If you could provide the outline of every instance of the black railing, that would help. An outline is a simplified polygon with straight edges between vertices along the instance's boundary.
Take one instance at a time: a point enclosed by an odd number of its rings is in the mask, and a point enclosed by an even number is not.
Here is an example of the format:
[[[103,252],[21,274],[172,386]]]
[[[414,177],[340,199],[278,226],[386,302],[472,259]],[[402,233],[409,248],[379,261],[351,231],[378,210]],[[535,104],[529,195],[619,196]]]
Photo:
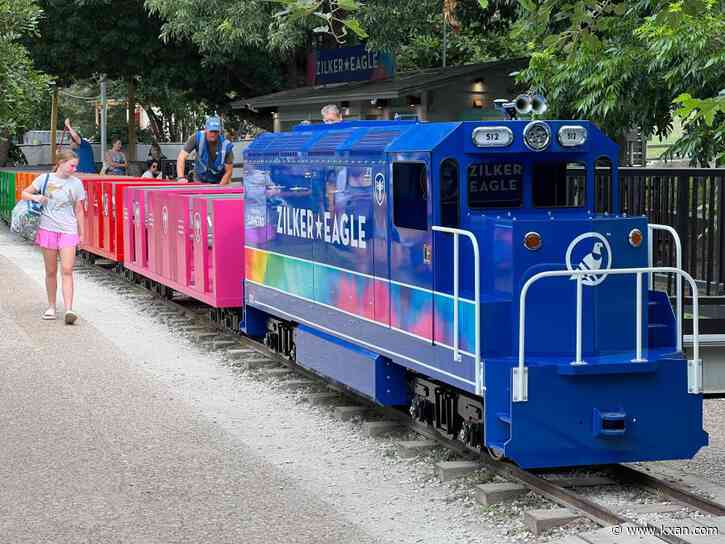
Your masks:
[[[705,295],[725,295],[725,289],[725,173],[725,169],[672,169],[620,168],[620,179],[622,211],[634,215],[648,215],[649,222],[670,225],[676,229],[682,241],[683,268],[697,280]],[[654,233],[654,253],[655,265],[668,266],[675,265],[672,238],[662,233]]]
[[[163,179],[175,179],[177,174],[176,170],[177,160],[175,159],[162,159],[160,165]],[[191,171],[194,165],[194,160],[185,160],[185,174],[191,178]]]
[[[701,296],[700,313],[700,332],[706,334],[725,334],[725,169],[672,169],[620,168],[620,180],[622,211],[634,215],[647,214],[649,222],[670,225],[676,229],[681,239],[683,268],[692,275],[698,284]],[[665,233],[654,232],[653,258],[655,266],[675,266],[674,244],[671,237]],[[684,329],[686,334],[692,333],[691,307],[689,294],[685,288]],[[656,288],[665,288],[671,296],[675,294],[673,277],[656,278]],[[598,171],[597,184],[599,193],[608,176],[604,171]]]

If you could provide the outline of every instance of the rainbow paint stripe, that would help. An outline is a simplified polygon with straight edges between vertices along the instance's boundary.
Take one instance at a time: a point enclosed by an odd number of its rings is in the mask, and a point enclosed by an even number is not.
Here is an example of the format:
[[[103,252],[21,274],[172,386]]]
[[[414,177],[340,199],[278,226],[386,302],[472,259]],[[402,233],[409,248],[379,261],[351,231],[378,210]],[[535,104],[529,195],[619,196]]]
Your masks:
[[[435,343],[451,347],[453,342],[453,300],[450,295],[367,275],[317,262],[245,246],[246,280],[310,302],[317,303],[365,320],[389,327],[427,342],[431,342],[435,331]],[[475,306],[473,301],[459,298],[459,336],[461,349],[470,354],[474,349]]]

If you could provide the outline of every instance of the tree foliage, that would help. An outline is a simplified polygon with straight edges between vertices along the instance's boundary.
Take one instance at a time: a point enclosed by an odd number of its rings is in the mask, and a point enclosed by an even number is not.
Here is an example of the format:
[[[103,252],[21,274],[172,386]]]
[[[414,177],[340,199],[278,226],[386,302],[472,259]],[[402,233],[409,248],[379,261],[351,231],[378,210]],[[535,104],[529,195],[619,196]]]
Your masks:
[[[32,115],[34,110],[42,100],[48,84],[48,78],[35,69],[28,52],[21,42],[22,38],[35,34],[42,11],[32,0],[0,0],[0,90],[0,137],[8,135],[28,120]]]
[[[574,2],[546,0],[536,4],[531,0],[519,0],[525,14],[519,18],[513,32],[514,38],[526,41],[531,58],[529,66],[520,76],[521,80],[548,97],[552,103],[552,115],[564,118],[579,117],[595,120],[611,135],[620,136],[628,129],[639,128],[646,135],[667,135],[672,129],[673,116],[677,115],[684,119],[685,134],[670,151],[670,156],[685,152],[703,165],[722,153],[722,113],[717,113],[720,100],[715,97],[725,84],[725,13],[722,1],[706,0],[641,0],[630,2],[618,2],[610,0],[581,0]],[[693,102],[692,96],[706,101]]]
[[[176,139],[184,135],[204,117],[199,112],[227,112],[231,100],[243,95],[251,96],[278,89],[281,73],[278,65],[270,61],[263,50],[253,47],[239,47],[222,52],[217,50],[213,55],[204,55],[197,46],[180,36],[172,41],[163,41],[161,17],[148,12],[142,0],[40,0],[47,14],[39,26],[39,34],[26,41],[37,64],[54,76],[60,86],[68,86],[78,82],[87,82],[105,73],[111,81],[136,81],[136,100],[150,113],[159,137]]]
[[[443,46],[443,12],[441,0],[379,0],[365,3],[361,8],[360,18],[369,38],[367,42],[372,49],[391,51],[395,54],[398,69],[404,71],[441,66]],[[447,38],[447,64],[452,66],[521,56],[524,48],[508,39],[510,29],[517,16],[517,3],[508,0],[485,2],[485,7],[480,0],[460,0],[449,4]]]
[[[349,45],[363,41],[371,48],[395,53],[399,71],[439,66],[442,62],[443,10],[442,0],[373,0],[366,2],[354,0],[217,0],[210,5],[207,0],[147,0],[147,5],[164,19],[163,35],[168,38],[188,38],[209,56],[248,46],[263,48],[272,58],[287,59],[295,52],[317,46]],[[506,39],[511,23],[517,15],[517,3],[513,0],[488,1],[476,0],[448,1],[460,24],[460,30],[448,33],[448,60],[451,65],[482,61],[521,54],[522,48]]]

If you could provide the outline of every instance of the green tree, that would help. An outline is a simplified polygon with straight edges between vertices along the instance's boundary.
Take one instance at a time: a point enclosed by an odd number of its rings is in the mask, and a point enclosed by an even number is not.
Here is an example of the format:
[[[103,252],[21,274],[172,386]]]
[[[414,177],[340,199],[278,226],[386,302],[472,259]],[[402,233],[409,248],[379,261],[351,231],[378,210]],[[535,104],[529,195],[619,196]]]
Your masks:
[[[353,0],[230,0],[216,4],[212,10],[205,0],[147,0],[147,6],[164,18],[163,36],[190,39],[208,56],[240,47],[258,47],[289,65],[299,61],[301,54],[311,47],[347,45],[365,41],[370,48],[395,52],[399,70],[411,70],[441,65],[444,0],[371,0],[365,3]],[[486,2],[479,0],[446,0],[450,22],[461,21],[458,29],[448,28],[448,63],[454,65],[519,55],[523,48],[506,39],[511,24],[517,15],[517,4],[510,0]]]
[[[620,138],[629,128],[640,128],[646,137],[655,134],[663,136],[671,132],[674,114],[685,120],[685,133],[669,154],[685,152],[703,166],[723,154],[723,128],[722,99],[715,97],[725,84],[725,5],[722,1],[704,0],[614,2],[610,0],[580,0],[575,2],[519,0],[523,10],[514,30],[513,38],[526,41],[531,58],[529,66],[520,76],[521,80],[550,99],[552,107],[551,115],[564,118],[579,117],[594,120],[611,135]]]
[[[517,3],[508,1],[488,2],[484,4],[478,0],[461,0],[454,2],[443,2],[439,0],[379,0],[365,3],[361,8],[359,18],[368,36],[367,45],[373,49],[392,51],[396,56],[396,64],[399,70],[404,71],[441,66],[443,47],[443,14],[447,11],[447,64],[452,66],[521,56],[524,51],[524,47],[508,39],[510,29],[518,14]]]
[[[40,0],[47,14],[39,26],[39,35],[28,40],[27,44],[37,64],[55,77],[60,86],[65,87],[79,81],[88,81],[104,73],[112,81],[125,82],[126,89],[113,96],[133,94],[133,100],[141,103],[157,122],[155,126],[164,126],[165,133],[177,138],[180,133],[177,129],[194,123],[199,109],[224,112],[232,98],[245,95],[249,96],[276,89],[280,78],[278,67],[258,50],[248,47],[204,57],[195,45],[186,40],[165,41],[161,38],[162,20],[146,10],[142,0]]]
[[[28,52],[21,42],[22,38],[35,34],[42,11],[32,0],[0,0],[0,90],[0,164],[4,164],[7,158],[10,134],[32,117],[33,111],[42,100],[48,83],[48,78],[35,69]]]

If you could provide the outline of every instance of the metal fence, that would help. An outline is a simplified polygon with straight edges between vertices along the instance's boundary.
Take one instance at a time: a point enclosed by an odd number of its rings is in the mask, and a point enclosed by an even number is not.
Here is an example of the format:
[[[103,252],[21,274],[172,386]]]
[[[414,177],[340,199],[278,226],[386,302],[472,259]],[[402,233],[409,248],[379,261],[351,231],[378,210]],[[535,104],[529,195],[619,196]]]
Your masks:
[[[620,180],[622,211],[634,215],[646,214],[650,222],[670,225],[676,229],[682,241],[683,268],[697,280],[701,296],[700,315],[701,333],[721,335],[725,332],[725,169],[676,169],[620,168]],[[671,237],[655,232],[654,237],[654,266],[675,266],[674,244]],[[685,300],[684,331],[688,334],[692,333],[691,309],[688,296]],[[666,289],[670,295],[674,294],[673,277],[657,278],[657,287]],[[603,172],[597,173],[598,196],[607,192],[600,188],[608,176]]]
[[[705,295],[725,295],[725,289],[725,202],[725,169],[670,169],[620,168],[620,179],[622,211],[634,215],[646,214],[650,222],[670,225],[676,229],[682,241],[683,249],[683,266],[698,282]],[[656,232],[654,242],[655,266],[674,266],[674,248],[670,238]]]

